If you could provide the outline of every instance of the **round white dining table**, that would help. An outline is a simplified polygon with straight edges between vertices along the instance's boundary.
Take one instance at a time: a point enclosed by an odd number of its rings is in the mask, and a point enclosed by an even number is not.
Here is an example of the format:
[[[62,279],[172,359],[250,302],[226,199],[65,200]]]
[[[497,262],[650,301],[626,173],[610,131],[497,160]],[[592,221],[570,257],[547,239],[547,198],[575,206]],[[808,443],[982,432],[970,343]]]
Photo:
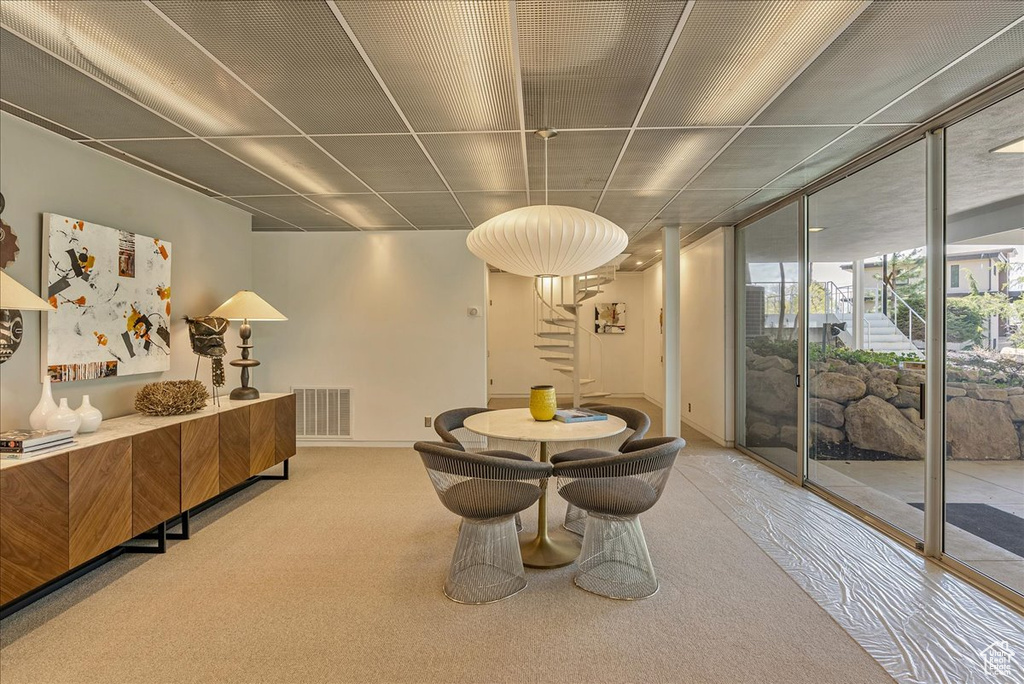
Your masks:
[[[527,408],[497,410],[478,413],[467,418],[464,423],[465,428],[477,434],[498,439],[540,443],[540,461],[548,462],[548,444],[552,442],[583,441],[596,440],[617,435],[625,430],[626,424],[621,418],[609,415],[606,420],[566,423],[558,421],[536,421]],[[553,568],[568,565],[578,557],[581,545],[568,534],[547,529],[547,489],[544,485],[539,501],[537,536],[521,540],[520,544],[524,566],[538,568]]]

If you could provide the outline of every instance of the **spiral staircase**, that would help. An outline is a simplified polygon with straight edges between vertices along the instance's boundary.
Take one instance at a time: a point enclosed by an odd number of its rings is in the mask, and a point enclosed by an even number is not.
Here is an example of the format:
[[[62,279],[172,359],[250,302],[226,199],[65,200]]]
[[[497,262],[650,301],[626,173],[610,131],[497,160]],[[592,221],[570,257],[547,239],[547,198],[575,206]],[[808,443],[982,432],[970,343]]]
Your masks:
[[[611,394],[600,390],[602,358],[600,337],[593,331],[591,322],[581,320],[579,314],[583,303],[602,293],[601,287],[615,280],[615,265],[608,265],[585,274],[569,277],[538,277],[535,282],[535,334],[538,340],[534,347],[542,353],[541,359],[553,365],[556,372],[571,378],[573,391],[573,405],[578,406],[584,401],[606,397]]]

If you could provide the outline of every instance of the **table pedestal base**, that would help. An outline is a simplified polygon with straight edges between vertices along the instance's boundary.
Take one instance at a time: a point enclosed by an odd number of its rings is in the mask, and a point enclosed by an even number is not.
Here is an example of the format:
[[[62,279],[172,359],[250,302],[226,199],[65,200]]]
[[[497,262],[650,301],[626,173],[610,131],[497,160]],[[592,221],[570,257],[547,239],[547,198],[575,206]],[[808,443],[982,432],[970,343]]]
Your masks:
[[[579,555],[581,548],[580,543],[566,535],[559,535],[554,538],[543,532],[534,537],[525,539],[521,537],[520,548],[524,566],[534,568],[554,568],[566,566],[575,561]]]

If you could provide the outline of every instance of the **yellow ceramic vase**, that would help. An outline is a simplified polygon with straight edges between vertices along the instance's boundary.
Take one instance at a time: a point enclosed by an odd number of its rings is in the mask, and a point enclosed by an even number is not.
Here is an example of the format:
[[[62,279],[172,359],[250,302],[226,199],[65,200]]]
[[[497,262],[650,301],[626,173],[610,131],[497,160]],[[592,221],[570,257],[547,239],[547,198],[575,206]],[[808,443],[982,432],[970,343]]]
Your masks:
[[[538,421],[549,421],[553,419],[557,406],[554,386],[550,385],[540,385],[531,387],[530,402],[530,411],[533,418]]]

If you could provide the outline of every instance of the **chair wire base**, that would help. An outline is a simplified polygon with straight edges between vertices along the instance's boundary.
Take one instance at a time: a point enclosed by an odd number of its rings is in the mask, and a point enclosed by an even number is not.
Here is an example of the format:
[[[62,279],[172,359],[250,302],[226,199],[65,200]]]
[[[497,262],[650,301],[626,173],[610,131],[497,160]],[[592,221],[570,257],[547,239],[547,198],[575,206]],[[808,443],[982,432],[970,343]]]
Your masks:
[[[583,536],[585,529],[587,515],[586,511],[577,507],[572,504],[569,504],[566,511],[564,522],[562,527],[567,531],[579,536]]]
[[[467,604],[483,604],[495,602],[509,597],[524,589],[527,585],[514,518],[510,515],[486,520],[463,519],[449,574],[444,584],[444,594],[455,602]]]
[[[646,598],[657,592],[659,586],[650,557],[638,516],[623,517],[598,514],[591,512],[587,515],[578,572],[574,580],[576,586],[589,592],[614,599],[632,600]]]

